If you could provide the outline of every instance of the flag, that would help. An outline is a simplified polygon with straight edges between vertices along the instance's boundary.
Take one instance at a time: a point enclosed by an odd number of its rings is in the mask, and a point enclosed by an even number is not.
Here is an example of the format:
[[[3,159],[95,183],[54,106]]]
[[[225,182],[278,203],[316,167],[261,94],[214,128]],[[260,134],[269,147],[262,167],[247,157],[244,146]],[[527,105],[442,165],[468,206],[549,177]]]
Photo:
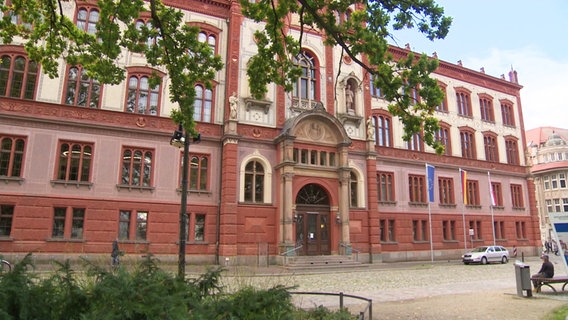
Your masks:
[[[460,172],[461,180],[462,192],[463,198],[463,202],[466,206],[468,204],[467,191],[467,171],[460,168],[459,170]]]
[[[492,186],[490,172],[488,172],[488,178],[489,188],[491,204],[493,207],[496,206],[495,198],[494,193]]]
[[[429,202],[434,202],[434,181],[435,167],[431,165],[427,164],[426,165],[426,172],[427,180],[428,196]]]

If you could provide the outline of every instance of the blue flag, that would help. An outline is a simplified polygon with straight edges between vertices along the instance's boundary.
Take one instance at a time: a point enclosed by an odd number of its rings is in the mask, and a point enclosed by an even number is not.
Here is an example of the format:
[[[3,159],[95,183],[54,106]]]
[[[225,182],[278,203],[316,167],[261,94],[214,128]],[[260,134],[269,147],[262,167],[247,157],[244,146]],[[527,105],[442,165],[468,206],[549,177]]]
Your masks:
[[[435,167],[431,165],[427,164],[426,165],[426,175],[427,179],[428,197],[428,201],[430,202],[434,202],[434,181]]]

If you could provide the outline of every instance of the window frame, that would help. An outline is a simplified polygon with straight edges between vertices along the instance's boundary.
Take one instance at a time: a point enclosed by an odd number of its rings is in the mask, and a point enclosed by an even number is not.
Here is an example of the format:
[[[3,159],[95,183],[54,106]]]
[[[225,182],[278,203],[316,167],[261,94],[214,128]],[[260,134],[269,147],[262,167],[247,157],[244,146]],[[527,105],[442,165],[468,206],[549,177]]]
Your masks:
[[[24,170],[27,142],[27,138],[22,136],[0,134],[0,179],[11,178],[22,179]],[[4,142],[10,140],[10,148],[4,149]],[[21,144],[21,151],[19,147]]]
[[[197,82],[194,87],[196,94],[194,104],[194,119],[196,122],[211,123],[214,121],[214,112],[216,87],[214,83],[213,88],[208,88],[203,84]]]
[[[51,240],[74,241],[84,241],[84,230],[86,215],[86,209],[84,208],[61,206],[54,206],[53,210],[51,230]]]
[[[443,99],[441,103],[435,107],[436,111],[440,112],[447,113],[449,112],[448,108],[447,91],[447,86],[445,83],[439,82],[438,81],[438,85],[443,92]]]
[[[395,243],[396,241],[396,223],[394,219],[380,219],[379,222],[380,242],[383,243]]]
[[[468,89],[461,87],[457,87],[459,88],[455,88],[456,98],[456,103],[457,111],[458,115],[463,117],[472,118],[473,116],[471,102],[471,93]]]
[[[502,99],[500,100],[501,110],[502,122],[504,126],[512,127],[516,127],[515,120],[514,103],[506,99]]]
[[[192,153],[189,154],[188,179],[188,188],[190,192],[208,192],[210,187],[210,176],[211,154]],[[182,173],[183,169],[183,154],[180,158],[182,162],[180,165],[180,173]],[[180,174],[179,180],[179,184],[181,187],[182,178]],[[194,159],[198,160],[194,163]],[[197,176],[195,179],[195,174]],[[194,179],[195,183],[193,184]]]
[[[150,215],[148,210],[124,209],[119,209],[118,226],[118,232],[117,237],[119,242],[133,242],[144,243],[148,242],[147,236],[149,234],[148,230],[149,220]],[[128,216],[123,216],[123,213],[128,213]],[[143,229],[143,235],[141,232]]]
[[[95,35],[97,31],[96,26],[100,19],[100,9],[95,5],[84,2],[77,6],[75,12],[74,19],[74,23],[76,27],[91,35]],[[86,18],[83,20],[79,20],[79,14],[81,10],[86,10]],[[95,11],[98,16],[95,21],[91,21],[91,16]],[[84,21],[84,25],[82,26],[79,25],[79,21]],[[90,27],[93,26],[92,30]]]
[[[5,79],[5,84],[0,80],[0,97],[30,100],[36,100],[36,97],[41,70],[40,65],[29,58],[23,49],[23,47],[10,45],[2,46],[2,53],[0,53],[0,79]],[[16,68],[16,60],[24,60],[24,68],[20,70]],[[5,58],[9,59],[8,65],[5,65]]]
[[[0,204],[0,238],[7,238],[11,237],[13,226],[14,217],[15,209],[15,205],[10,204],[6,204],[2,203],[4,204]]]
[[[444,146],[444,155],[451,155],[452,153],[451,142],[451,126],[448,124],[444,122],[439,122],[439,126],[440,128],[435,134],[435,139],[436,141],[440,141]]]
[[[456,205],[455,198],[455,190],[453,178],[449,177],[442,177],[438,176],[438,183],[439,203],[442,205]]]
[[[164,74],[160,71],[144,67],[127,67],[126,88],[126,92],[124,100],[124,112],[140,115],[159,116],[161,112],[161,108]],[[157,87],[151,88],[150,85],[150,79],[155,76],[161,79]],[[141,112],[139,107],[140,101],[146,101],[144,112]],[[131,84],[132,79],[136,79],[136,87],[134,88]],[[155,94],[155,98],[156,106],[152,106],[152,102]],[[133,102],[132,110],[130,110],[129,103]],[[145,83],[147,83],[148,88],[143,88]],[[148,97],[143,97],[144,92]]]
[[[121,150],[120,167],[119,186],[123,187],[143,189],[144,188],[153,188],[154,182],[154,173],[155,151],[154,149],[130,146],[123,146]],[[134,183],[134,174],[137,167],[139,171],[138,182]],[[139,162],[135,162],[132,158],[136,158],[136,153],[140,153],[141,158]],[[127,157],[126,152],[130,152],[130,161],[126,161],[125,158]],[[149,167],[146,162],[148,154],[150,155],[150,162]],[[125,172],[127,172],[128,177],[128,181],[125,181]],[[128,164],[128,170],[125,171],[125,165]]]
[[[73,106],[90,108],[97,109],[101,108],[102,101],[102,97],[104,85],[99,83],[95,80],[87,77],[84,81],[83,78],[83,73],[86,71],[79,65],[75,66],[67,65],[64,83],[64,89],[62,93],[62,104]],[[79,101],[81,94],[81,89],[85,87],[86,83],[88,88],[87,92],[87,96],[85,100],[85,105],[79,105]],[[70,88],[70,74],[72,69],[77,68],[77,78],[72,82],[75,82],[73,88]],[[75,94],[74,94],[72,103],[68,103],[70,89],[74,89]],[[98,96],[96,104],[93,105],[92,102],[93,93],[97,93],[97,85],[98,87]]]
[[[524,209],[524,200],[523,189],[521,184],[510,184],[511,200],[512,205],[513,209]]]
[[[372,122],[374,129],[374,140],[375,146],[388,147],[393,147],[393,139],[392,116],[387,113],[376,113],[372,115]]]
[[[65,140],[60,140],[58,144],[55,169],[55,181],[70,183],[91,183],[94,157],[94,143]],[[77,165],[73,165],[73,160],[77,158],[73,156],[75,150],[73,150],[75,146],[80,146],[80,151],[79,162]],[[62,179],[62,161],[64,157],[62,153],[71,151],[71,157],[65,156],[67,158],[65,168],[64,176]],[[71,179],[70,176],[73,170],[76,170],[77,179]],[[90,148],[91,153],[89,157],[85,157],[85,153],[88,153],[85,148]],[[63,145],[70,145],[69,149],[66,151],[62,151]],[[88,160],[87,168],[85,168],[85,160]],[[84,180],[85,169],[87,172],[87,176]]]
[[[450,241],[452,242],[457,241],[456,234],[456,220],[443,220],[442,223],[442,231],[443,241]]]
[[[478,94],[479,100],[480,110],[480,114],[481,120],[487,122],[494,123],[495,121],[493,102],[493,97],[487,94],[481,93],[482,94]]]
[[[467,206],[472,206],[476,207],[481,205],[480,203],[480,199],[479,182],[476,180],[472,180],[468,179],[466,182],[467,204]]]
[[[426,204],[427,196],[426,183],[426,179],[424,175],[410,174],[408,176],[408,187],[409,192],[408,194],[410,204]]]
[[[293,89],[291,92],[292,97],[299,100],[316,101],[320,101],[320,80],[319,61],[314,53],[308,50],[302,50],[298,57],[294,57],[293,63],[302,70],[302,74],[293,84]],[[305,83],[305,96],[304,93],[304,81]],[[306,61],[306,63],[302,63],[302,61]]]
[[[483,133],[485,156],[485,160],[491,162],[499,162],[499,152],[497,138],[498,140],[498,135],[492,132],[486,132],[484,133]]]
[[[396,181],[394,176],[394,172],[378,171],[377,174],[377,183],[378,199],[379,203],[391,203],[396,201],[395,186]]]
[[[460,140],[462,157],[468,159],[477,159],[476,150],[475,131],[471,128],[465,127],[460,129]]]
[[[507,163],[513,165],[520,165],[520,161],[518,143],[517,137],[509,136],[505,138],[505,144],[507,159]]]

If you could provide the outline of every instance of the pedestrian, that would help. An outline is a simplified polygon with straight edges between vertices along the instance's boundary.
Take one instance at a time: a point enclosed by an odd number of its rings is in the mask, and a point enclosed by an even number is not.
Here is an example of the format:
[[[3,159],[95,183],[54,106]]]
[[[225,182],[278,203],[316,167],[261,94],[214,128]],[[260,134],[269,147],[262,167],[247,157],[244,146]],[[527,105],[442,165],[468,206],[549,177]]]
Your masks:
[[[544,254],[540,257],[543,261],[542,265],[538,273],[531,276],[533,277],[530,278],[553,278],[554,276],[554,266],[549,260],[549,256],[546,254]],[[534,281],[533,279],[533,284],[535,288],[535,292],[540,292],[541,284],[542,286],[541,282],[535,279]]]
[[[119,265],[119,259],[120,253],[119,249],[118,242],[117,240],[114,240],[112,244],[112,249],[111,256],[112,258],[111,263],[113,267],[115,267]]]
[[[555,255],[558,255],[559,248],[557,243],[555,242],[557,241],[553,241],[552,245],[553,245],[552,251],[553,251]]]

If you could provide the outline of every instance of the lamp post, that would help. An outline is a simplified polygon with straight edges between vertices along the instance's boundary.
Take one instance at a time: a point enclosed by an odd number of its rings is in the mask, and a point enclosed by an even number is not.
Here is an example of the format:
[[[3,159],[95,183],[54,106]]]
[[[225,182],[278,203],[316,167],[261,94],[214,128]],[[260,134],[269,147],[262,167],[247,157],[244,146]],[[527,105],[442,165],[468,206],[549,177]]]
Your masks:
[[[188,182],[189,152],[189,135],[187,131],[184,131],[182,126],[180,123],[178,130],[175,131],[170,141],[170,145],[180,148],[183,147],[182,168],[181,191],[181,199],[179,221],[179,240],[178,263],[178,279],[185,279],[185,264],[186,242],[187,236],[186,232],[187,222],[187,204]],[[192,141],[196,143],[200,142],[200,134]]]

